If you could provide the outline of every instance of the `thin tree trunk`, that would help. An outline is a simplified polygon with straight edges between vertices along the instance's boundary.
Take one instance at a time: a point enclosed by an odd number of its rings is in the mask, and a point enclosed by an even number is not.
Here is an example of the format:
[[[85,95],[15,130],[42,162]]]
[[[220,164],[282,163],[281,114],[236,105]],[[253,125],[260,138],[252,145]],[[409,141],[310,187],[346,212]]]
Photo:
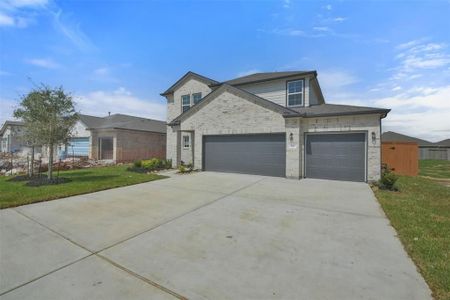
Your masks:
[[[31,164],[30,173],[30,177],[33,177],[34,173],[34,162],[35,148],[33,145],[31,148]]]
[[[52,177],[53,169],[53,154],[54,150],[53,148],[53,144],[50,144],[49,146],[49,150],[48,167],[48,179],[51,180],[53,176]]]

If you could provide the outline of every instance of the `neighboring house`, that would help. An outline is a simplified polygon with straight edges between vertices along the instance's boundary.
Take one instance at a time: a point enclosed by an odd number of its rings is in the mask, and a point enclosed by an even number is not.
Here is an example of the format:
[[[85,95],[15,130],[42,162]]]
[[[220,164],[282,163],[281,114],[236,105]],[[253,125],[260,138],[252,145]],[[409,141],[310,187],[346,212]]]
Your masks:
[[[167,134],[167,158],[172,159],[174,166],[184,163],[193,163],[195,169],[265,175],[293,178],[317,178],[359,181],[370,181],[379,179],[381,170],[380,150],[381,120],[391,110],[387,109],[342,105],[326,104],[319,85],[316,71],[300,71],[296,72],[275,72],[254,74],[223,82],[219,82],[189,71],[162,94],[167,100],[168,129]]]
[[[436,143],[438,145],[442,147],[449,147],[450,149],[450,139],[447,139],[440,141]]]
[[[20,121],[11,121],[7,120],[0,129],[0,152],[13,152],[24,156],[31,152],[31,147],[27,146],[27,142],[23,139],[24,127],[24,123]],[[35,152],[37,155],[40,151],[41,147],[35,147]]]
[[[448,139],[435,143],[430,142],[425,140],[390,131],[382,133],[382,141],[391,142],[413,142],[418,144],[419,156],[419,160],[429,159],[446,160],[450,160],[450,139]]]
[[[60,153],[63,152],[63,156],[75,156],[101,160],[111,160],[117,162],[127,162],[139,159],[158,157],[159,158],[165,158],[166,146],[166,122],[120,114],[115,114],[104,117],[99,117],[80,114],[79,119],[74,129],[72,138],[68,144],[64,147],[60,147]]]

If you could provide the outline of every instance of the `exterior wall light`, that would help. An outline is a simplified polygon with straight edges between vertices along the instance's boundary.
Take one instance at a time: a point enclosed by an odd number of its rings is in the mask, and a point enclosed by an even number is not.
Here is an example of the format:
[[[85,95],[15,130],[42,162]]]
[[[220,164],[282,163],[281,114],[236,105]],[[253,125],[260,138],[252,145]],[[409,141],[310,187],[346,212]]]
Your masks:
[[[294,138],[293,133],[290,133],[289,136],[289,141],[290,147],[294,147]]]
[[[371,133],[372,143],[375,144],[376,142],[376,133],[374,132]]]

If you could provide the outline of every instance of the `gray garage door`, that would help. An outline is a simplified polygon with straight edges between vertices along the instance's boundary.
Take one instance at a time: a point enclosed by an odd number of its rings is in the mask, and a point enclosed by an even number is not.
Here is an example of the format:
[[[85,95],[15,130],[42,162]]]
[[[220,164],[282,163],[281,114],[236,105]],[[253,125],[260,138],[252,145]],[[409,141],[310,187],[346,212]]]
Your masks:
[[[208,136],[203,136],[203,155],[204,169],[208,171],[216,171],[263,175],[285,177],[286,151],[285,133],[282,134],[232,135]]]
[[[366,138],[364,133],[353,133],[349,134],[318,134],[314,135],[308,134],[306,138],[305,167],[307,178],[316,178],[340,180],[355,181],[365,181],[366,151]]]

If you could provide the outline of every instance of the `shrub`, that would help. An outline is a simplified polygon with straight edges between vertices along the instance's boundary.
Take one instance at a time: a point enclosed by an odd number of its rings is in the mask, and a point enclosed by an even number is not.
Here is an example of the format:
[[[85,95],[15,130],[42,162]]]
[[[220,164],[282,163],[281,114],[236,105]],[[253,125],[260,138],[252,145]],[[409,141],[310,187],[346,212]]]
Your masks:
[[[157,158],[152,158],[154,159],[147,160],[143,160],[142,163],[142,167],[151,171],[153,170],[157,170],[161,168],[162,162],[161,160]]]
[[[190,163],[186,165],[184,163],[179,165],[181,166],[177,169],[180,171],[178,172],[182,174],[186,173],[189,173],[193,171],[193,165],[194,164]]]
[[[135,160],[133,163],[134,167],[137,168],[141,168],[142,166],[142,160]]]
[[[399,177],[399,176],[392,172],[387,166],[383,166],[382,171],[381,179],[379,180],[378,185],[381,189],[394,190],[394,191],[398,190],[395,184]]]
[[[127,170],[140,173],[146,173],[150,171],[155,171],[164,169],[168,169],[172,168],[172,160],[167,160],[156,158],[151,158],[153,159],[141,160],[137,160],[133,162],[133,166],[130,166]]]
[[[168,169],[172,168],[172,160],[170,159],[166,160],[165,161],[165,168]]]
[[[187,171],[186,167],[182,164],[181,164],[178,169],[181,174],[182,172],[182,174],[187,172]]]

